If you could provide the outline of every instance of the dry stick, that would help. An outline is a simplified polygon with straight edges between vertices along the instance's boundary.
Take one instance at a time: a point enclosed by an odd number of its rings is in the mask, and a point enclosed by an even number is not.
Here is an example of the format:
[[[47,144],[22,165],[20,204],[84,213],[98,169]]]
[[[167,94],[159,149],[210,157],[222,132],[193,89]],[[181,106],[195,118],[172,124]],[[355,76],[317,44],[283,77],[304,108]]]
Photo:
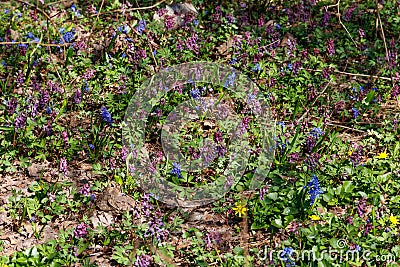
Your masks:
[[[389,66],[390,64],[389,54],[388,50],[385,36],[381,19],[378,6],[378,2],[376,0],[376,10],[378,17],[379,22],[381,30],[382,38],[384,42],[384,46],[386,55],[386,61],[387,59]],[[393,87],[393,78],[391,74],[391,81]]]
[[[27,44],[38,44],[39,46],[50,47],[57,47],[68,46],[72,45],[72,43],[56,44],[41,43],[32,41],[33,42],[0,42],[0,45],[10,45]]]
[[[100,10],[97,14],[93,14],[90,16],[97,16],[101,14],[113,13],[117,12],[132,11],[140,10],[151,9],[156,7],[164,2],[168,1],[166,0],[162,0],[151,6],[143,7],[134,8],[124,9],[125,10],[120,9],[108,11],[101,13]]]
[[[314,105],[319,98],[319,97],[323,95],[330,84],[331,82],[330,80],[328,83],[320,94],[316,97],[311,105],[311,107]],[[311,109],[312,108],[308,109],[307,110],[298,120],[299,121],[300,121],[308,114]]]
[[[333,71],[336,73],[337,73],[345,75],[353,76],[368,77],[372,77],[378,79],[387,80],[391,81],[391,78],[379,76],[371,75],[362,74],[354,73],[344,72],[336,70]],[[311,69],[307,68],[298,68],[300,69],[309,71],[322,72],[322,70]]]
[[[339,22],[341,25],[345,30],[356,47],[357,49],[358,47],[358,45],[357,44],[352,37],[350,33],[347,29],[345,25],[343,23],[341,19],[340,8],[340,1],[342,0],[338,0],[338,2],[336,4],[328,6],[325,8],[335,7],[336,5],[337,9],[337,13],[336,15],[338,18]]]
[[[336,127],[338,127],[354,131],[362,133],[366,133],[365,131],[349,127],[337,124],[329,123],[331,122],[327,122],[324,124]]]

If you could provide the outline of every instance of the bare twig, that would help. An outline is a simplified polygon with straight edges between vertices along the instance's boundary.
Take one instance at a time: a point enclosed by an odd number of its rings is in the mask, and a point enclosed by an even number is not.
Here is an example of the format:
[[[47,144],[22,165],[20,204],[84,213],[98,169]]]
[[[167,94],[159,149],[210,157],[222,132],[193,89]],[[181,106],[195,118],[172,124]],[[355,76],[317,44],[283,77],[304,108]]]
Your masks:
[[[311,105],[311,107],[314,106],[314,105],[319,98],[319,97],[323,95],[330,84],[331,82],[330,80],[320,94],[316,97]],[[303,120],[306,115],[308,114],[311,109],[310,107],[298,120],[299,121]]]
[[[154,8],[167,1],[168,0],[161,0],[153,5],[144,7],[131,8],[127,9],[118,9],[114,10],[106,11],[102,13],[100,11],[96,14],[92,14],[91,16],[97,16],[101,14],[103,15],[104,14],[110,13],[123,12],[130,11],[143,10],[150,9]]]
[[[378,1],[376,1],[376,11],[378,18],[380,26],[382,37],[384,44],[385,51],[386,55],[386,59],[388,62],[389,65],[390,63],[389,53],[388,50],[385,35],[383,28],[383,25],[381,19],[378,5]],[[391,81],[392,85],[394,84],[393,81],[392,74],[391,76]]]
[[[340,6],[340,1],[342,0],[338,0],[338,2],[336,4],[328,6],[325,8],[336,7],[337,7],[337,11],[336,15],[338,18],[339,22],[341,25],[345,30],[352,41],[356,47],[357,48],[359,48],[357,43],[355,42],[350,33],[344,24],[341,19]]]
[[[353,128],[338,124],[335,124],[330,122],[326,122],[325,125],[334,126],[334,127],[338,127],[354,131],[362,133],[366,133],[365,131]]]
[[[73,44],[71,43],[55,44],[41,43],[32,41],[30,42],[0,42],[0,45],[10,45],[27,44],[38,44],[39,46],[50,47],[56,47],[69,46]]]
[[[355,76],[366,77],[370,77],[378,79],[386,80],[391,81],[391,78],[379,76],[363,74],[354,73],[344,72],[338,70],[334,70],[335,73],[343,74],[344,75]],[[299,68],[301,69],[309,71],[322,72],[322,70],[311,69],[305,68]]]

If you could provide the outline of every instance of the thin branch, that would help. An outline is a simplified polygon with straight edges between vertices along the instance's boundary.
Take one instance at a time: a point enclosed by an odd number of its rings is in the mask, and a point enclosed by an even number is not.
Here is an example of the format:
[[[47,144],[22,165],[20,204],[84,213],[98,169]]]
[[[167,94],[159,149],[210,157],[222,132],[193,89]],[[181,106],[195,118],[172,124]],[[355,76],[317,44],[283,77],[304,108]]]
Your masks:
[[[350,33],[344,24],[341,19],[340,6],[340,1],[342,0],[338,0],[338,2],[336,4],[328,6],[325,8],[336,7],[337,7],[337,11],[336,15],[338,18],[339,22],[341,25],[345,30],[356,47],[357,49],[359,48],[357,43],[355,42]]]
[[[357,129],[353,128],[338,124],[334,124],[329,122],[326,122],[325,125],[327,125],[337,127],[346,129],[362,133],[366,133],[367,132]]]
[[[311,107],[314,106],[314,105],[319,98],[320,97],[324,94],[329,85],[330,85],[331,81],[330,80],[320,94],[316,97],[311,105]],[[308,114],[311,109],[312,108],[308,109],[307,110],[297,121],[299,121],[303,120],[304,117]]]
[[[68,46],[72,45],[72,43],[54,44],[43,43],[31,41],[32,42],[0,42],[0,45],[10,45],[27,44],[38,44],[39,46],[50,47],[57,47]]]
[[[375,78],[378,79],[386,80],[391,81],[391,78],[379,76],[363,74],[354,73],[344,72],[338,70],[334,70],[335,73],[346,75],[352,76],[369,77]],[[311,69],[305,68],[298,68],[300,69],[309,71],[322,72],[322,70]]]
[[[167,1],[168,0],[161,0],[153,5],[144,7],[131,8],[127,9],[118,9],[114,10],[106,11],[102,13],[100,11],[96,14],[92,14],[91,16],[97,16],[101,14],[101,15],[109,13],[123,12],[130,11],[143,10],[150,9],[154,8]]]
[[[382,37],[384,44],[385,51],[386,55],[386,60],[387,60],[389,65],[390,65],[390,61],[389,54],[386,41],[385,34],[384,32],[382,23],[379,10],[378,3],[376,0],[376,10],[380,26]],[[393,79],[391,76],[391,80],[393,86]]]

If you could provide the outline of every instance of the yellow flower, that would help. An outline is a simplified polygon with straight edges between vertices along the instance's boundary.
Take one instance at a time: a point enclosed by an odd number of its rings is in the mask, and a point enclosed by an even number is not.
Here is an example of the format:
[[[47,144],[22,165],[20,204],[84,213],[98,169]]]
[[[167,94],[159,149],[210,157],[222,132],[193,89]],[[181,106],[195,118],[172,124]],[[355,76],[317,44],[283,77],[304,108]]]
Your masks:
[[[385,159],[389,157],[387,153],[386,152],[386,151],[383,152],[378,154],[377,158],[380,159]]]
[[[316,215],[312,215],[310,216],[309,216],[311,220],[315,221],[320,220],[320,217]]]
[[[348,156],[351,156],[353,153],[353,151],[351,150],[349,151],[348,152]]]
[[[400,224],[399,223],[399,222],[395,216],[391,215],[389,218],[390,222],[394,225]]]
[[[236,207],[232,209],[235,211],[235,215],[236,214],[240,217],[246,213],[247,209],[245,206],[240,203],[236,202],[235,205]]]

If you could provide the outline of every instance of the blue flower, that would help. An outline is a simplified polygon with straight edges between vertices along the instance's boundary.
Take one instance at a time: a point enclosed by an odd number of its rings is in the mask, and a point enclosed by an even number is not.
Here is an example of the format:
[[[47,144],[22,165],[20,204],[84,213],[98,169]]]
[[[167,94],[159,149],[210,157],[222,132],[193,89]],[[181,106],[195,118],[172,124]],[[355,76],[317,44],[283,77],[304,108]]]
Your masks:
[[[171,174],[177,175],[179,179],[180,178],[182,177],[181,172],[181,167],[179,163],[174,162],[172,165],[173,165],[173,169],[171,170]]]
[[[89,89],[88,82],[86,79],[85,82],[84,92],[89,92]]]
[[[359,112],[356,108],[352,108],[352,110],[354,118],[355,119],[358,117],[359,113]]]
[[[316,127],[317,128],[312,129],[309,135],[315,137],[317,139],[325,133],[320,128]]]
[[[309,191],[308,193],[310,196],[310,205],[312,205],[314,204],[316,199],[322,194],[324,193],[321,189],[319,183],[319,181],[316,175],[313,175],[310,182],[307,185],[308,189],[309,187]]]
[[[292,256],[294,252],[294,249],[290,247],[286,248],[286,246],[281,253],[280,252],[279,258],[284,261],[286,267],[293,266],[296,264],[293,261]]]
[[[199,23],[200,22],[196,19],[194,20],[193,21],[194,26],[197,26]]]
[[[64,39],[66,43],[71,43],[75,36],[75,31],[73,30],[68,32],[67,32],[63,34],[63,39]],[[60,41],[60,45],[61,44],[64,42]]]
[[[95,146],[93,144],[89,144],[89,148],[92,150],[96,149],[95,148]]]
[[[190,93],[191,97],[196,100],[197,100],[201,97],[201,93],[199,89],[197,88],[190,91]]]
[[[117,29],[117,31],[121,32],[125,34],[127,34],[129,30],[129,27],[126,25],[122,25],[124,26],[119,26]]]
[[[233,85],[234,84],[235,76],[236,78],[236,74],[237,73],[233,72],[229,75],[228,75],[224,85],[224,87],[229,87]]]
[[[285,122],[277,122],[278,125],[281,126],[282,130],[283,130],[285,126]]]
[[[252,71],[256,72],[261,71],[261,68],[258,62],[252,69]]]
[[[230,61],[229,63],[233,65],[234,64],[237,62],[237,58],[235,57],[233,57]]]
[[[142,34],[146,27],[146,22],[144,20],[140,20],[137,27],[136,28],[137,31],[141,34]]]
[[[293,66],[292,63],[289,63],[288,65],[288,69],[291,70],[292,70]]]
[[[111,126],[112,122],[112,117],[111,115],[105,106],[103,106],[101,110],[101,115],[103,119],[103,121],[109,123]]]

